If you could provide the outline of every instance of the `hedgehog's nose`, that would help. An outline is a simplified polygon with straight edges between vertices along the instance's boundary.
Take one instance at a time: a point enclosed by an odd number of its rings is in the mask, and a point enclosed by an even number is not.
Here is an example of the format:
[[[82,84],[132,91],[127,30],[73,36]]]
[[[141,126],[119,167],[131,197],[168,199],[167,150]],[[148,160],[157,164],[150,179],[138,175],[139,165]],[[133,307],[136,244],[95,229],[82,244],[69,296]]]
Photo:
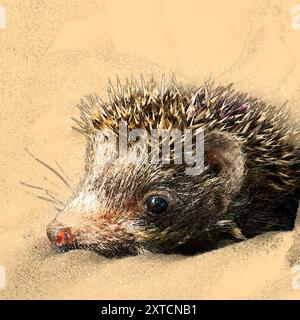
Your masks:
[[[49,239],[55,246],[59,247],[63,247],[72,245],[72,241],[73,242],[71,233],[70,228],[62,226],[54,221],[48,225],[47,230],[47,235]]]

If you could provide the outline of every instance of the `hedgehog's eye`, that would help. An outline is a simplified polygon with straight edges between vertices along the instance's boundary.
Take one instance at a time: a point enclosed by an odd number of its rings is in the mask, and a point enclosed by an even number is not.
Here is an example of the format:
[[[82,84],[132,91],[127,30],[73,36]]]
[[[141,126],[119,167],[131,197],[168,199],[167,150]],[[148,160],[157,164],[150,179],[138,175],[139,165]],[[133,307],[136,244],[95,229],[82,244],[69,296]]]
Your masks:
[[[156,214],[160,214],[164,212],[168,209],[169,204],[167,200],[165,198],[158,196],[152,196],[147,200],[146,205],[147,209],[151,212]]]

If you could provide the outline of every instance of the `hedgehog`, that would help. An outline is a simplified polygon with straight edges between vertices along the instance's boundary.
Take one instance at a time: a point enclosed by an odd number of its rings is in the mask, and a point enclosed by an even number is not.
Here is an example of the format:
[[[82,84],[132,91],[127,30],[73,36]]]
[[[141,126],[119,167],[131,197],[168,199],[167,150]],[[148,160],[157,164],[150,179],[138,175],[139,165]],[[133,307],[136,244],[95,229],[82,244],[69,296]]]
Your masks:
[[[180,84],[174,79],[167,84],[164,77],[158,83],[153,79],[146,82],[142,76],[140,80],[127,80],[122,84],[118,78],[116,86],[109,82],[108,99],[104,102],[96,93],[85,97],[78,106],[80,110],[80,119],[74,119],[76,123],[75,129],[86,136],[86,152],[84,173],[74,193],[47,228],[47,235],[54,247],[62,252],[74,249],[84,249],[93,251],[110,258],[138,254],[144,252],[191,255],[215,249],[251,238],[266,232],[293,230],[295,222],[299,197],[299,148],[297,141],[299,130],[296,123],[291,121],[285,104],[280,108],[266,104],[263,100],[234,90],[233,85],[217,86],[211,81],[205,81],[201,86]],[[161,156],[161,146],[166,141],[170,148],[169,161],[150,162],[148,157],[142,156],[138,162],[131,161],[140,151],[133,142],[126,142],[127,154],[123,154],[119,148],[110,148],[112,144],[123,139],[119,132],[121,122],[126,123],[128,130],[141,129],[147,133],[156,130],[164,133],[156,143]],[[203,131],[203,166],[199,174],[192,175],[186,174],[186,163],[177,163],[174,154],[175,140],[171,137],[168,141],[166,133],[176,129],[181,132],[190,129],[192,133],[192,152],[196,151],[196,134]],[[140,154],[148,154],[154,146],[147,137],[146,146]]]

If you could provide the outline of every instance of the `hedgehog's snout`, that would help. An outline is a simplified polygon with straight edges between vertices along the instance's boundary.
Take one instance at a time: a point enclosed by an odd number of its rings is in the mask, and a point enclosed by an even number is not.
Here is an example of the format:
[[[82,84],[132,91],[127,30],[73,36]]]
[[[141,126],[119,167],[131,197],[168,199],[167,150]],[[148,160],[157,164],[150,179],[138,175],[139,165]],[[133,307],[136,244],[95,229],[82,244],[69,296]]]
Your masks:
[[[71,229],[62,225],[55,220],[49,224],[47,228],[47,235],[52,244],[61,249],[71,247],[74,243],[71,231]]]

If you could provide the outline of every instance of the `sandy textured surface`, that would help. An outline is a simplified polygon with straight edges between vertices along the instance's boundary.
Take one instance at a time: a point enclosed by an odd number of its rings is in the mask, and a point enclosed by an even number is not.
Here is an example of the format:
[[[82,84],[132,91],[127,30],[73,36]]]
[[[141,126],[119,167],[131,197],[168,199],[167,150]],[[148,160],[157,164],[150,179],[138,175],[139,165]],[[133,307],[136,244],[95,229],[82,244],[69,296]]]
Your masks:
[[[25,147],[54,167],[58,161],[75,185],[82,170],[84,151],[84,138],[71,129],[71,116],[77,115],[76,105],[82,96],[95,91],[104,95],[108,78],[145,75],[159,77],[164,72],[168,78],[174,71],[180,81],[200,83],[210,76],[219,83],[234,82],[236,88],[264,98],[268,102],[279,105],[288,100],[293,118],[299,118],[300,90],[300,30],[293,29],[291,9],[298,1],[238,1],[137,1],[98,1],[94,0],[50,1],[25,1],[1,0],[6,9],[6,29],[0,29],[0,153],[0,264],[6,268],[6,289],[0,289],[0,296],[4,298],[90,298],[95,299],[124,298],[300,298],[300,289],[293,288],[297,275],[291,271],[300,261],[297,232],[270,234],[233,246],[193,257],[154,255],[150,254],[116,260],[108,260],[92,253],[78,251],[61,254],[53,252],[45,236],[45,227],[55,214],[53,205],[35,198],[36,191],[24,188],[19,181],[50,188],[63,200],[67,199],[69,190],[45,168],[39,165],[24,151]]]

